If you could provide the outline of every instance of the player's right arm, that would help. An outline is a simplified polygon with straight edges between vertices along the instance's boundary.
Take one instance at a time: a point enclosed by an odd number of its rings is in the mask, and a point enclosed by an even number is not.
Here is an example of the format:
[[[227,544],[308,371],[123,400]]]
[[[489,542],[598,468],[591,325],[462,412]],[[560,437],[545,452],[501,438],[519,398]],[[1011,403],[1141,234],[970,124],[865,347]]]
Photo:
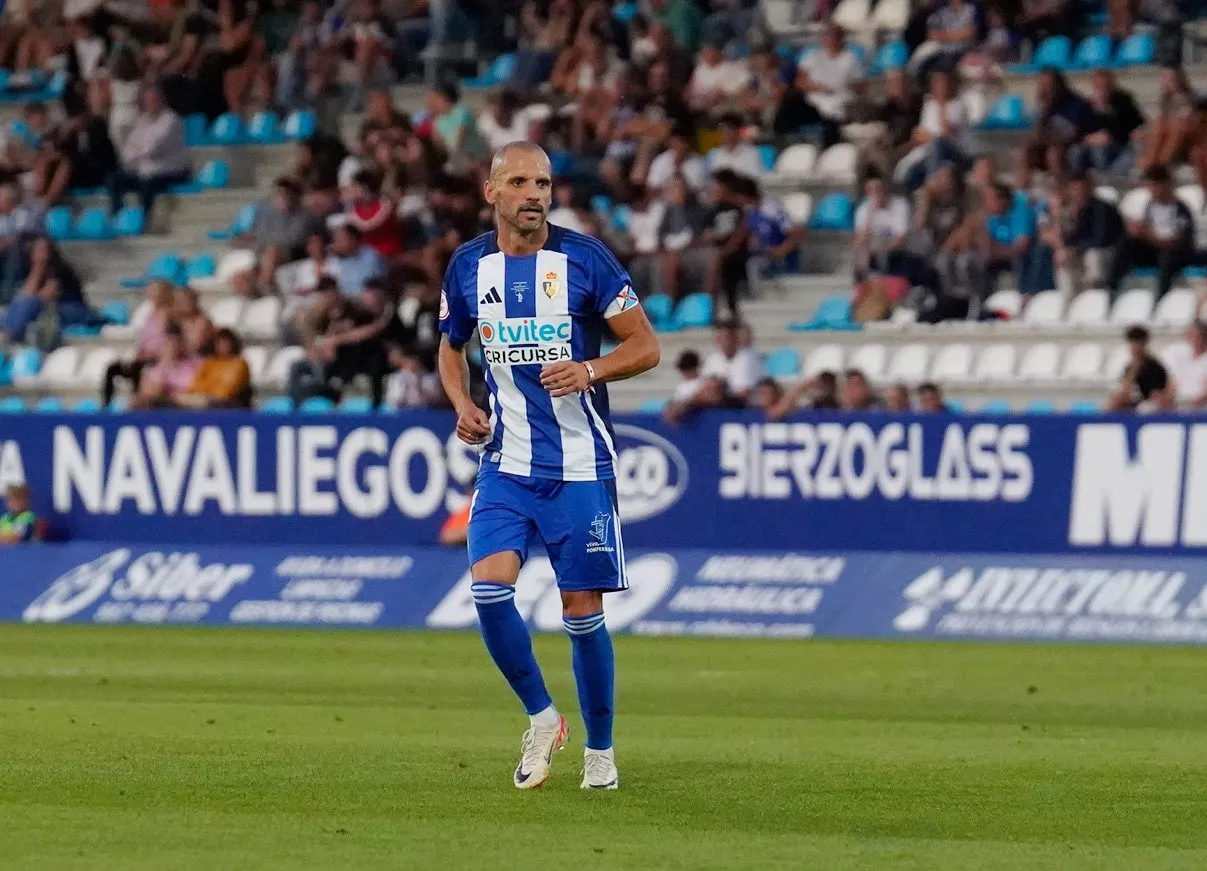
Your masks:
[[[438,352],[438,370],[443,388],[457,415],[456,432],[461,440],[471,445],[482,444],[490,434],[489,420],[484,411],[476,406],[470,394],[469,369],[464,347],[472,335],[474,323],[465,299],[459,292],[456,269],[458,259],[454,257],[447,270],[440,300],[440,330],[444,334]]]

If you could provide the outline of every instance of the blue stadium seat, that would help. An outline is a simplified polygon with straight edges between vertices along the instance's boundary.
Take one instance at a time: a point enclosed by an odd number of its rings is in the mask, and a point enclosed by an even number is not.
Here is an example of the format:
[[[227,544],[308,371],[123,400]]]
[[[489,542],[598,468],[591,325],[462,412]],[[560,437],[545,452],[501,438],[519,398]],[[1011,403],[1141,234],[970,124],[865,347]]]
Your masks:
[[[638,412],[648,414],[661,414],[668,404],[668,400],[664,398],[654,398],[643,401],[638,407]]]
[[[71,238],[72,213],[70,207],[64,206],[58,206],[49,210],[44,219],[44,229],[51,238],[57,240],[65,240]]]
[[[11,385],[12,381],[11,374],[12,364],[10,360],[0,353],[0,387],[6,387]]]
[[[1072,49],[1071,40],[1066,36],[1053,36],[1044,40],[1036,49],[1029,63],[1012,65],[1011,71],[1017,73],[1033,73],[1045,67],[1053,67],[1059,70],[1064,70],[1069,66]]]
[[[30,347],[23,347],[14,353],[11,365],[11,376],[15,380],[35,378],[41,368],[42,362],[42,355],[37,349]]]
[[[1100,412],[1100,407],[1096,402],[1088,400],[1082,400],[1071,403],[1067,410],[1071,414],[1095,415]]]
[[[1079,45],[1068,68],[1080,70],[1111,67],[1113,47],[1111,36],[1104,34],[1096,34],[1085,38]]]
[[[226,188],[230,183],[230,170],[228,162],[224,160],[214,160],[206,164],[199,175],[197,181],[203,187],[209,189]]]
[[[846,48],[859,60],[861,65],[866,65],[867,61],[867,49],[863,44],[852,40],[847,42]]]
[[[26,411],[26,404],[24,398],[16,395],[0,398],[0,413],[22,413]]]
[[[247,132],[241,117],[234,113],[228,112],[218,117],[214,122],[209,131],[209,140],[215,144],[229,146],[243,144],[247,139]]]
[[[713,301],[710,295],[703,293],[695,293],[689,295],[679,302],[673,316],[673,322],[680,328],[686,329],[707,327],[712,324],[713,316]]]
[[[1126,39],[1119,47],[1115,57],[1116,66],[1123,67],[1154,64],[1155,58],[1155,39],[1152,33],[1136,33]]]
[[[810,44],[803,47],[796,56],[795,61],[796,65],[798,66],[811,54],[819,48],[816,44]]]
[[[47,94],[54,99],[61,99],[65,93],[68,82],[68,77],[65,71],[60,70],[53,75],[45,89]]]
[[[628,231],[631,217],[631,208],[626,204],[620,204],[614,209],[611,216],[613,228],[618,231]]]
[[[964,403],[959,400],[952,399],[944,400],[944,404],[948,412],[954,414],[960,414],[964,413],[965,409]]]
[[[259,407],[260,412],[268,414],[287,414],[293,411],[293,404],[291,400],[288,396],[280,395],[276,395],[265,400]]]
[[[212,253],[204,252],[191,259],[185,268],[185,283],[195,278],[206,278],[216,275],[216,258]]]
[[[593,212],[598,215],[603,216],[611,214],[613,207],[613,201],[611,197],[602,193],[591,196],[590,205]]]
[[[475,89],[492,88],[507,81],[514,75],[517,59],[515,53],[507,53],[498,56],[489,66],[483,75],[464,80],[462,84],[468,88]]]
[[[303,140],[314,136],[317,130],[317,118],[314,112],[309,110],[302,110],[293,112],[286,120],[283,131],[285,136],[290,140]]]
[[[103,305],[100,310],[101,316],[109,323],[119,325],[125,325],[129,324],[131,314],[129,305],[123,300],[110,300]]]
[[[374,406],[370,397],[362,396],[355,396],[346,398],[342,401],[338,408],[341,413],[354,414],[371,414],[374,410]]]
[[[891,70],[903,68],[909,60],[909,48],[903,41],[888,42],[880,48],[876,55],[872,65],[871,72],[875,75]]]
[[[819,306],[812,318],[806,322],[792,323],[788,325],[789,331],[840,330],[859,329],[858,325],[851,322],[851,305],[849,299],[843,296],[837,295],[826,298]]]
[[[123,413],[128,409],[129,403],[129,398],[125,396],[116,396],[109,404],[106,410],[111,413]]]
[[[141,205],[124,206],[115,217],[113,223],[113,229],[117,236],[122,237],[140,236],[145,231],[146,215]]]
[[[0,91],[6,90],[12,75],[12,70],[5,68],[0,68]]]
[[[1024,130],[1029,128],[1030,124],[1023,99],[1019,94],[1004,94],[995,103],[986,117],[979,126],[981,130]]]
[[[206,144],[207,138],[208,121],[205,115],[198,113],[188,115],[185,119],[185,130],[186,144],[193,147]]]
[[[91,207],[80,213],[76,220],[72,233],[72,237],[80,240],[95,241],[108,240],[116,237],[106,209],[102,207]]]
[[[978,413],[985,415],[1000,415],[1009,414],[1011,410],[1009,403],[1003,400],[998,399],[994,399],[986,402],[978,409]]]
[[[253,203],[243,206],[236,215],[230,226],[221,230],[210,231],[208,235],[210,239],[217,241],[227,240],[250,232],[254,228],[258,205]]]
[[[70,410],[76,413],[83,414],[91,414],[100,413],[101,409],[100,403],[98,399],[90,397],[86,397],[78,400],[70,406]]]
[[[644,310],[653,325],[658,328],[668,322],[671,318],[673,310],[673,302],[670,297],[664,294],[653,294],[642,301]]]
[[[1025,408],[1025,412],[1029,414],[1053,414],[1055,411],[1055,405],[1051,400],[1043,399],[1038,399],[1030,402]]]
[[[774,169],[777,153],[775,146],[770,144],[759,144],[757,148],[761,161],[763,172],[770,172]]]
[[[830,193],[823,197],[814,210],[808,225],[812,229],[852,230],[854,226],[852,199],[847,193]]]
[[[639,13],[639,4],[632,2],[628,2],[615,5],[612,10],[612,17],[625,24],[629,23]]]
[[[267,111],[262,111],[255,114],[251,120],[247,131],[250,141],[259,144],[276,144],[286,141],[280,127],[280,120],[275,112]]]
[[[311,414],[318,414],[331,412],[334,408],[334,403],[329,398],[322,396],[313,396],[304,400],[299,407],[300,412]]]
[[[142,276],[134,278],[125,278],[121,280],[121,286],[125,288],[136,289],[144,287],[152,281],[157,280],[163,280],[175,283],[181,283],[184,273],[184,264],[182,258],[174,252],[166,252],[153,259]]]
[[[65,338],[72,339],[87,339],[99,335],[102,325],[89,323],[87,324],[74,324],[63,327],[62,334]]]
[[[64,411],[64,406],[63,401],[60,397],[54,396],[40,398],[33,407],[33,411],[41,413],[60,413]]]
[[[799,374],[801,367],[800,355],[796,348],[790,347],[781,347],[770,353],[766,358],[764,367],[768,376],[776,378],[785,378],[794,377]]]

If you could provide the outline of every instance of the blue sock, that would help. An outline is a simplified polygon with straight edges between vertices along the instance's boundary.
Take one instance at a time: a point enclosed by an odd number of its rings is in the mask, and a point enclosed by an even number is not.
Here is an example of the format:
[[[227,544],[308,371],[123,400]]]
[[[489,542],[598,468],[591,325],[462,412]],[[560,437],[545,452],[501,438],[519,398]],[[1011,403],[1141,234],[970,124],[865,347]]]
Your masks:
[[[483,638],[488,652],[523,704],[527,714],[533,715],[549,707],[552,701],[533,653],[529,631],[514,603],[515,592],[514,585],[490,582],[474,582],[471,586]]]
[[[614,715],[614,655],[612,642],[605,624],[603,611],[586,617],[564,617],[563,621],[572,643],[572,663],[577,685],[580,707],[586,730],[586,748],[594,750],[606,750],[612,747],[612,731]]]

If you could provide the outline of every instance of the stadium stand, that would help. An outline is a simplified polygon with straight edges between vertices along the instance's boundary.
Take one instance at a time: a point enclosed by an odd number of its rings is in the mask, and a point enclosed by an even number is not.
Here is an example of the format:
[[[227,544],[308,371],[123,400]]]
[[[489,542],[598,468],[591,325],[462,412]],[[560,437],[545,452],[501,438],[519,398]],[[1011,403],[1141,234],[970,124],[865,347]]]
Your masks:
[[[466,27],[419,51],[406,21],[365,29],[329,8],[323,23],[284,45],[201,10],[188,46],[203,63],[159,66],[184,37],[136,4],[88,6],[70,63],[51,56],[41,68],[0,71],[0,122],[4,127],[0,236],[14,242],[4,255],[2,407],[94,411],[106,369],[119,358],[155,369],[167,333],[180,327],[189,357],[206,353],[213,328],[231,327],[243,338],[257,406],[278,412],[304,386],[304,410],[372,411],[370,379],[391,378],[416,359],[430,377],[439,277],[454,247],[486,227],[478,190],[491,148],[520,137],[547,147],[561,178],[552,220],[602,236],[628,265],[664,344],[662,368],[613,392],[619,408],[653,409],[675,389],[677,354],[709,344],[711,323],[737,316],[781,383],[856,368],[878,383],[940,381],[948,396],[968,409],[1079,410],[1104,401],[1122,372],[1124,328],[1147,323],[1159,357],[1183,351],[1182,336],[1202,307],[1206,144],[1197,127],[1195,44],[1178,27],[1072,5],[1058,19],[1010,25],[999,8],[902,1],[684,3],[533,3],[527,16],[512,2],[463,10]],[[307,345],[339,338],[323,309],[323,276],[382,328],[376,340],[299,386]],[[1111,251],[1136,231],[1135,220],[1176,241],[1173,290],[1156,298],[1157,261],[1136,262],[1117,288],[1080,261],[1087,246]],[[119,169],[142,172],[156,147],[187,142],[189,179],[168,184],[152,215],[139,205],[113,210],[105,180]],[[896,230],[887,209],[856,226],[865,178],[888,171],[910,209]],[[165,116],[140,116],[132,94],[154,79],[171,107]],[[853,275],[851,253],[857,236],[882,252],[875,271]],[[255,49],[233,70],[204,63],[232,40]],[[162,281],[198,296],[156,306],[142,293]],[[1069,182],[1088,171],[1095,211],[1073,199]],[[986,211],[994,183],[1008,185],[1005,216]],[[1154,169],[1171,173],[1177,198],[1165,202]],[[364,305],[363,289],[381,280],[383,300]],[[34,244],[43,234],[56,242],[48,264]],[[946,74],[955,82],[949,95],[925,80]],[[279,195],[281,178],[298,187],[296,202]],[[798,227],[805,229],[797,250],[781,250]],[[413,401],[440,404],[438,393],[424,388]],[[117,44],[118,29],[136,34],[133,44]],[[935,179],[954,169],[951,192]],[[280,268],[262,269],[270,249]]]

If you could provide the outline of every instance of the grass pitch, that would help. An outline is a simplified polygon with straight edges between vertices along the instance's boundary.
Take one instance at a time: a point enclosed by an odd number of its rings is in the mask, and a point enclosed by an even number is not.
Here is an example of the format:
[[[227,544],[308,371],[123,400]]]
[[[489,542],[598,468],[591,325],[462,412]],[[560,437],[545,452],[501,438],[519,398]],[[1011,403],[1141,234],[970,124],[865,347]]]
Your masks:
[[[574,714],[570,746],[557,757],[551,782],[536,793],[519,793],[509,783],[525,721],[474,635],[0,626],[0,869],[205,869],[724,869],[1128,869],[1207,869],[1207,653],[1186,649],[620,638],[617,748],[623,786],[617,794],[579,792],[582,728]],[[565,638],[541,637],[536,646],[555,698],[569,715],[576,710]]]

